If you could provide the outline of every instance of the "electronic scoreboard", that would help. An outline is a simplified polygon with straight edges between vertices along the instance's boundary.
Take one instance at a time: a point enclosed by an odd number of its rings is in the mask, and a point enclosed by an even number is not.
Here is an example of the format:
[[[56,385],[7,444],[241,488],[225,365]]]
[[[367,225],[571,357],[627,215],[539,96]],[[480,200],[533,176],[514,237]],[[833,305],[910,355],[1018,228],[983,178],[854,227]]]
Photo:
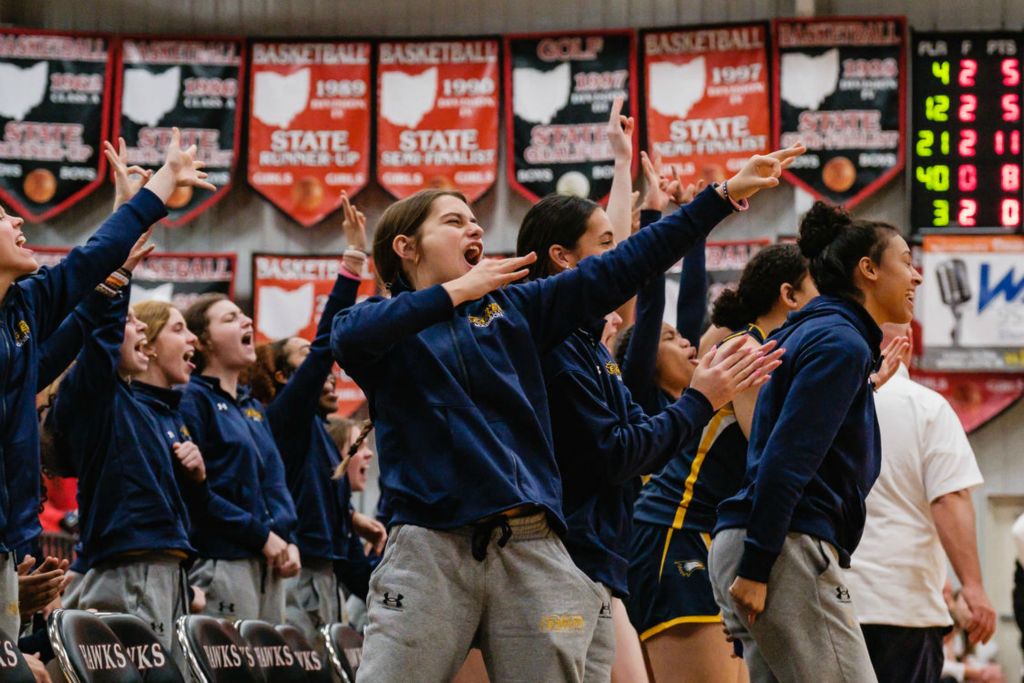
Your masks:
[[[911,136],[910,198],[912,230],[989,231],[1020,231],[1022,205],[1022,96],[1021,49],[1024,42],[1020,33],[1006,32],[914,32],[912,41]]]

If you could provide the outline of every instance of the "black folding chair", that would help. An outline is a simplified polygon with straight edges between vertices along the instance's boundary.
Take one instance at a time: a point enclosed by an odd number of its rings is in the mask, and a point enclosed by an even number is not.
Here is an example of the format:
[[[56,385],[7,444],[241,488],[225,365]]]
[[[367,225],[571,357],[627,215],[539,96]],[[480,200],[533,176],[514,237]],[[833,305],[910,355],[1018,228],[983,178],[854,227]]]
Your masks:
[[[233,626],[221,620],[201,615],[180,616],[175,625],[176,635],[194,681],[198,683],[275,683],[265,679],[252,650]]]
[[[111,629],[95,614],[84,610],[56,609],[50,615],[47,622],[48,634],[61,671],[70,683],[143,683],[142,676],[129,657],[123,645]]]
[[[361,659],[361,653],[363,638],[359,633],[350,627],[339,623],[335,623],[322,626],[321,631],[325,639],[329,659],[335,671],[341,678],[344,683],[354,683]]]
[[[124,647],[129,658],[139,671],[145,683],[185,683],[185,679],[169,653],[153,631],[143,620],[134,615],[115,613],[101,613],[96,616],[113,631]]]
[[[247,619],[236,622],[235,626],[241,636],[252,649],[267,681],[278,683],[304,683],[307,679],[305,670],[282,636],[275,629],[273,625],[263,621]]]
[[[302,666],[306,673],[306,680],[312,683],[332,683],[331,673],[324,658],[324,653],[318,651],[311,645],[303,632],[291,625],[277,625],[275,628],[287,644]]]
[[[0,681],[15,683],[35,683],[35,677],[17,646],[17,642],[0,629]]]

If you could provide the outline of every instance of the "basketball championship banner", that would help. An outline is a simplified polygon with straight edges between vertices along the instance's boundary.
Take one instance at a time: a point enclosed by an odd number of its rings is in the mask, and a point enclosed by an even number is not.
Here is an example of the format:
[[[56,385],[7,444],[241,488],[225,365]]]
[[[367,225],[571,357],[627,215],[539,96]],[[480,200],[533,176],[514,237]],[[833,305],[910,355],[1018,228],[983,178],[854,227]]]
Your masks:
[[[917,316],[923,328],[923,353],[919,364],[924,370],[958,371],[1024,372],[1024,236],[929,236],[923,242],[923,283],[918,290]]]
[[[769,239],[753,239],[732,241],[708,241],[705,246],[705,265],[708,282],[707,311],[708,317],[715,301],[724,289],[737,287],[743,269],[751,258],[764,247],[771,243]],[[676,316],[683,262],[681,260],[669,270],[666,280],[666,303],[664,320],[673,326],[677,325]]]
[[[399,200],[425,188],[460,189],[472,203],[490,189],[497,175],[499,135],[499,74],[500,44],[498,40],[469,38],[457,40],[381,42],[377,48],[377,181]]]
[[[343,190],[351,197],[364,188],[369,179],[371,114],[371,46],[369,42],[333,41],[329,42],[256,42],[252,44],[251,104],[249,114],[248,183],[284,213],[305,227],[314,226],[341,206],[340,194]]]
[[[255,253],[252,262],[252,277],[253,315],[256,335],[255,340],[259,344],[297,336],[312,340],[328,297],[333,288],[342,264],[342,259],[308,255]],[[335,366],[340,414],[351,415],[366,399],[356,383]],[[358,296],[361,300],[376,293],[376,283],[371,261],[363,274]]]
[[[169,227],[177,227],[187,223],[221,199],[231,187],[240,134],[244,57],[244,43],[237,39],[211,40],[125,39],[119,56],[114,138],[124,136],[128,151],[128,164],[156,170],[161,166],[175,126],[181,130],[181,148],[197,145],[197,158],[205,163],[210,182],[218,188],[215,192],[193,187],[179,187],[167,202]]]
[[[672,166],[684,184],[703,180],[709,184],[723,181],[741,169],[750,156],[770,151],[771,135],[768,52],[768,25],[763,23],[662,30],[649,30],[641,32],[645,127],[648,149],[661,156],[663,164]]]
[[[201,294],[218,293],[234,298],[237,258],[235,253],[158,252],[148,256],[135,269],[132,276],[131,303],[152,300],[168,302],[183,311]],[[52,267],[68,254],[69,248],[59,247],[34,247],[36,261],[42,266]]]
[[[607,139],[607,122],[613,99],[625,97],[622,114],[628,116],[636,112],[636,63],[633,32],[629,31],[607,31],[590,33],[513,35],[505,37],[505,67],[507,154],[509,181],[514,189],[532,202],[554,192],[602,200],[608,195],[614,173],[613,155]],[[634,150],[637,137],[634,131]]]
[[[103,181],[106,163],[100,143],[108,137],[113,52],[109,38],[104,36],[3,29],[0,33],[0,130],[0,197],[11,211],[33,222],[42,222],[62,212],[95,190]]]
[[[776,139],[782,148],[800,140],[808,149],[784,173],[787,178],[816,197],[851,208],[873,194],[901,171],[904,165],[905,97],[905,55],[906,25],[904,17],[839,18],[819,19],[788,19],[775,21],[774,68],[777,83],[774,94]]]

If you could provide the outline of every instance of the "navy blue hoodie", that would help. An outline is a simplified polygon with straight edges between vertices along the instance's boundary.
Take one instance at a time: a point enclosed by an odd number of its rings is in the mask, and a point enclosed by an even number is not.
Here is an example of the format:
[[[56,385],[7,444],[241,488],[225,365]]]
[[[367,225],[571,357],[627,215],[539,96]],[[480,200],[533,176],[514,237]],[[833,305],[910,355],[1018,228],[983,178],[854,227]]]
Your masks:
[[[308,355],[266,408],[266,414],[284,463],[287,482],[298,516],[296,543],[303,557],[340,560],[347,556],[351,529],[350,489],[345,481],[332,479],[340,458],[337,447],[326,431],[324,421],[318,413],[322,388],[334,363],[330,347],[330,330],[335,314],[355,303],[359,280],[339,275],[323,309]]]
[[[456,528],[518,506],[533,504],[546,510],[554,529],[564,534],[561,485],[554,456],[547,395],[539,359],[582,325],[597,319],[628,300],[647,279],[671,266],[695,241],[705,235],[733,209],[710,187],[690,204],[630,238],[606,254],[582,260],[579,267],[556,276],[498,290],[456,307],[441,284],[413,292],[398,281],[390,299],[375,298],[339,313],[334,322],[332,345],[337,360],[366,392],[377,432],[382,481],[393,512],[390,522],[442,529]]]
[[[810,535],[832,544],[839,551],[841,567],[849,567],[849,557],[859,543],[865,519],[864,501],[879,472],[881,458],[878,427],[869,376],[877,361],[882,332],[862,306],[844,298],[819,296],[800,311],[790,315],[786,323],[770,335],[786,353],[770,381],[761,387],[754,415],[743,488],[720,505],[715,531],[742,527],[748,531],[738,575],[766,583],[788,532]]]
[[[42,532],[38,517],[40,489],[38,418],[35,407],[35,396],[38,383],[38,347],[57,327],[85,295],[123,263],[137,239],[149,226],[167,214],[163,203],[149,190],[143,189],[134,198],[118,209],[84,245],[73,250],[54,268],[42,268],[35,274],[16,282],[8,291],[0,307],[0,377],[4,378],[0,398],[0,552],[6,552],[29,542]]]
[[[187,426],[204,457],[208,484],[213,494],[233,505],[229,514],[194,513],[191,539],[200,557],[218,559],[238,559],[260,556],[271,530],[289,543],[295,541],[296,512],[286,484],[283,464],[265,415],[262,404],[250,395],[247,387],[239,386],[237,399],[222,389],[218,380],[211,377],[193,375],[179,406]]]
[[[172,445],[185,439],[178,426],[161,426],[151,410],[135,398],[132,387],[117,375],[128,307],[127,290],[110,303],[101,319],[86,322],[95,331],[84,338],[84,345],[74,365],[63,380],[53,410],[53,422],[69,450],[78,478],[81,553],[86,569],[118,554],[141,550],[176,550],[189,555],[188,517],[175,474]],[[77,308],[74,315],[87,315],[86,307]]]
[[[679,453],[685,443],[699,433],[713,414],[712,406],[699,391],[689,390],[655,417],[648,417],[632,399],[622,380],[621,372],[599,339],[605,322],[602,318],[588,328],[579,329],[542,360],[549,397],[555,452],[563,484],[563,506],[569,528],[564,544],[578,567],[592,579],[610,588],[616,597],[626,597],[633,503],[641,486],[641,476],[657,470]]]

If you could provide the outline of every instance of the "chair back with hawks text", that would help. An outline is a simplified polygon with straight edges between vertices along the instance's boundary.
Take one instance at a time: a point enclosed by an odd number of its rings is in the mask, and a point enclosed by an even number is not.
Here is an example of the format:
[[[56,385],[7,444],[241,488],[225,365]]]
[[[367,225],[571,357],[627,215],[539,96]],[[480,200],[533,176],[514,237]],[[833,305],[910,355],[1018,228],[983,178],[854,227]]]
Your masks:
[[[96,616],[113,631],[124,647],[127,655],[139,671],[145,683],[185,683],[185,679],[170,654],[156,636],[152,629],[140,618],[134,615],[115,613],[101,613]]]
[[[35,677],[17,646],[17,642],[7,635],[4,631],[0,630],[0,681],[15,683],[35,683]]]
[[[60,670],[70,683],[144,683],[142,676],[129,657],[124,646],[110,628],[96,615],[85,610],[57,609],[50,614],[47,623],[48,633]]]
[[[236,629],[225,621],[202,615],[186,615],[178,618],[175,629],[177,638],[193,678],[198,683],[274,683],[265,678],[258,664],[253,650],[242,638]]]
[[[364,638],[356,631],[350,627],[339,623],[334,623],[322,626],[321,631],[325,639],[329,658],[332,666],[344,683],[354,683],[361,659],[361,650]]]
[[[334,683],[323,653],[316,650],[306,637],[304,633],[293,625],[276,625],[276,630],[282,637],[298,660],[306,673],[305,680],[311,683]]]
[[[277,631],[272,624],[260,620],[246,619],[235,623],[238,632],[254,652],[257,661],[265,676],[266,680],[275,683],[304,683],[307,679],[305,670],[282,636]]]

